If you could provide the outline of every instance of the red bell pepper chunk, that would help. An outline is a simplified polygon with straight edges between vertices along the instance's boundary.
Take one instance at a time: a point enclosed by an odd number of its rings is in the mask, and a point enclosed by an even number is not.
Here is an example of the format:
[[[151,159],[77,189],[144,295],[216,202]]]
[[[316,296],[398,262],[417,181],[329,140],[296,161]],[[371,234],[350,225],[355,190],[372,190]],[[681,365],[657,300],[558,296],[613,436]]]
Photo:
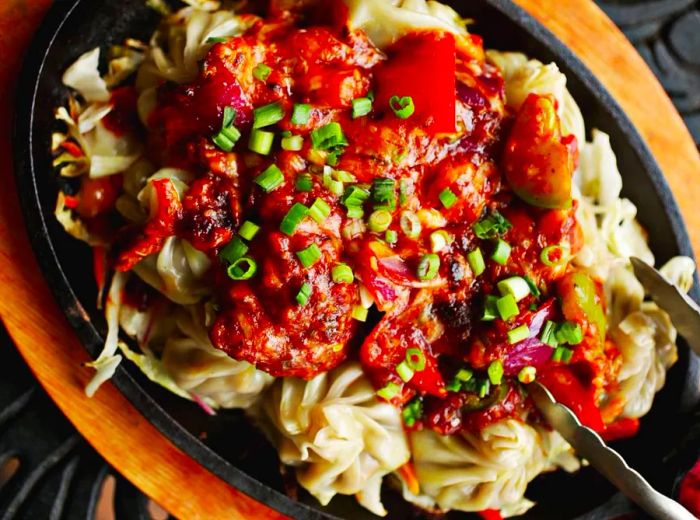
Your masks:
[[[605,431],[601,432],[601,437],[607,442],[618,440],[631,437],[637,434],[640,424],[639,419],[633,418],[621,418],[606,426]]]
[[[402,38],[388,51],[389,59],[377,68],[375,76],[377,88],[375,105],[378,109],[390,112],[389,101],[393,96],[405,97],[410,96],[413,100],[416,110],[408,120],[420,124],[435,133],[455,133],[456,62],[455,37],[451,34],[436,31],[415,33]]]
[[[499,510],[493,509],[489,509],[478,512],[478,515],[484,520],[504,520]]]
[[[538,376],[538,381],[550,391],[556,400],[571,409],[583,425],[587,426],[599,433],[606,429],[600,412],[595,403],[593,387],[586,388],[573,373],[569,367],[554,367],[545,371]]]

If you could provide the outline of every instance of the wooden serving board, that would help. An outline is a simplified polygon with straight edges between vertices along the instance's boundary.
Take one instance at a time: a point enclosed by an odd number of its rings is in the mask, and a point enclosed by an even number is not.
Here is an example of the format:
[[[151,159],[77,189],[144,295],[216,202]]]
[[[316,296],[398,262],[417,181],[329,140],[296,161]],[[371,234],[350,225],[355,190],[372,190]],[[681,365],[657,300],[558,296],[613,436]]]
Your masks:
[[[0,92],[0,283],[2,290],[0,314],[18,348],[42,385],[80,432],[115,468],[147,494],[177,517],[186,519],[253,518],[282,518],[278,513],[246,496],[206,470],[171,443],[132,406],[112,384],[106,384],[91,401],[84,396],[83,387],[92,372],[79,364],[90,359],[49,292],[30,248],[19,207],[11,167],[10,131],[13,109],[12,94],[22,55],[50,4],[50,0],[1,0],[0,5]],[[696,253],[700,253],[700,213],[695,209],[700,197],[700,156],[678,113],[651,72],[620,31],[590,0],[514,0],[544,24],[575,52],[609,90],[628,114],[652,150],[681,206]]]

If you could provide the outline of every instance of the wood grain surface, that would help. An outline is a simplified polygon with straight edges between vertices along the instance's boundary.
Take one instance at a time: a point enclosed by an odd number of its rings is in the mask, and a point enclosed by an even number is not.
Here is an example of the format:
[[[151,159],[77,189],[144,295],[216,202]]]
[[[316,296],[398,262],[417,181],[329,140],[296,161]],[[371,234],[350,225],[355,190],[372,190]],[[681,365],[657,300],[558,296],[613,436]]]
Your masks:
[[[165,438],[110,384],[106,384],[91,401],[84,396],[83,387],[91,372],[79,365],[89,358],[47,289],[31,250],[20,214],[11,167],[10,127],[12,119],[12,94],[22,55],[34,31],[50,4],[49,0],[1,0],[0,5],[0,108],[0,209],[0,314],[20,351],[45,389],[85,438],[122,474],[174,515],[181,519],[282,518],[279,514],[249,498],[203,468]],[[690,232],[695,251],[700,251],[700,213],[693,207],[700,199],[700,186],[695,177],[700,175],[700,156],[682,121],[651,72],[620,32],[590,0],[514,0],[547,26],[577,54],[604,84],[627,112],[653,151],[679,202]]]

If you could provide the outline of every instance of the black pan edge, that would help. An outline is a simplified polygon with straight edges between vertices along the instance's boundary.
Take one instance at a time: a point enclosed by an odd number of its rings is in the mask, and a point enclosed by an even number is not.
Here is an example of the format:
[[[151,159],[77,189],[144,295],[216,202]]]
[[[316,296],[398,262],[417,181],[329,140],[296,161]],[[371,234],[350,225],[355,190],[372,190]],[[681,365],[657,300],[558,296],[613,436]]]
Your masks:
[[[13,141],[15,173],[20,201],[29,235],[36,257],[53,294],[82,341],[94,357],[100,350],[102,341],[99,333],[88,320],[59,262],[48,233],[47,220],[55,218],[50,210],[45,213],[41,206],[36,182],[33,144],[34,110],[38,92],[37,80],[45,64],[46,56],[59,30],[82,0],[56,0],[51,8],[33,41],[24,62],[17,93]],[[617,103],[585,66],[550,32],[523,10],[508,0],[483,0],[520,26],[535,40],[549,48],[561,62],[573,71],[622,129],[664,204],[680,253],[693,257],[688,235],[677,205],[664,177],[645,143]],[[169,416],[164,410],[124,368],[120,367],[112,380],[122,393],[167,437],[206,468],[247,494],[284,514],[299,518],[331,518],[316,509],[294,501],[264,485],[233,466],[203,444]],[[700,377],[700,360],[691,354],[683,392],[683,402],[693,401],[692,396],[697,396]],[[620,497],[616,495],[607,503],[582,517],[588,519],[601,518],[598,512],[619,508]],[[700,301],[700,290],[697,278],[691,296]]]

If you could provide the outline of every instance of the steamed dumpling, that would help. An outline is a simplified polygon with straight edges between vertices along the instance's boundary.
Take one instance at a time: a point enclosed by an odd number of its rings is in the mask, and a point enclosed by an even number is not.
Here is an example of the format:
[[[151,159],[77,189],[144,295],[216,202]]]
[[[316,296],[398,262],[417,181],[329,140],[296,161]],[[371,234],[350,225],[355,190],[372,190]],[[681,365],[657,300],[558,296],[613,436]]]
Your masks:
[[[293,378],[279,379],[262,401],[263,426],[278,449],[282,462],[295,467],[299,483],[325,505],[337,494],[355,495],[362,505],[380,516],[386,513],[379,499],[382,478],[407,462],[410,455],[399,409],[390,404],[377,399],[373,388],[358,363],[350,362],[328,373],[321,374],[310,381]]]
[[[443,510],[452,509],[474,512],[489,509],[499,509],[506,516],[521,514],[534,504],[523,497],[528,484],[540,473],[554,468],[558,459],[561,466],[571,470],[577,469],[576,459],[571,455],[570,446],[557,434],[537,430],[526,423],[513,419],[509,419],[490,425],[477,434],[465,432],[449,436],[444,436],[428,429],[411,433],[413,462],[421,491],[421,497],[414,497],[412,501],[426,505],[426,499],[430,499],[436,507]]]

